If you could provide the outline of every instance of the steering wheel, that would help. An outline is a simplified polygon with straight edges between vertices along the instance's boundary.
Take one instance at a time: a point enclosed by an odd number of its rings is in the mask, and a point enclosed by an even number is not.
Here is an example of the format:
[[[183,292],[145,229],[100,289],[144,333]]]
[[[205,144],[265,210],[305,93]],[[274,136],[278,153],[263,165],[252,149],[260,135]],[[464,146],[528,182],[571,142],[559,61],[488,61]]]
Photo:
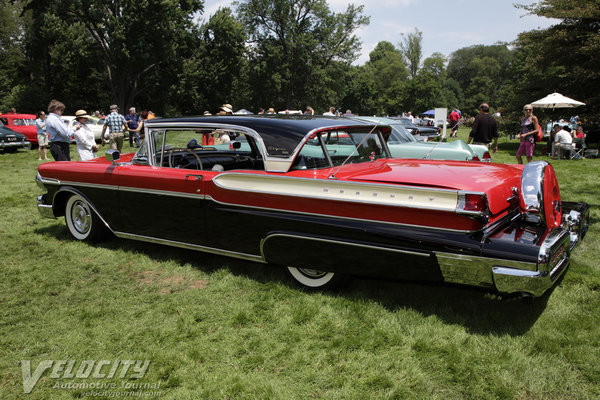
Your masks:
[[[169,167],[174,168],[190,169],[191,166],[194,165],[194,168],[198,170],[202,170],[203,168],[202,162],[199,156],[195,152],[188,148],[171,148],[167,150],[169,154],[168,155],[168,161]],[[182,154],[182,159],[177,166],[175,166],[174,159],[174,153],[180,151],[186,152],[183,156]],[[188,154],[188,153],[195,157],[198,163],[193,163],[192,161],[188,161]]]

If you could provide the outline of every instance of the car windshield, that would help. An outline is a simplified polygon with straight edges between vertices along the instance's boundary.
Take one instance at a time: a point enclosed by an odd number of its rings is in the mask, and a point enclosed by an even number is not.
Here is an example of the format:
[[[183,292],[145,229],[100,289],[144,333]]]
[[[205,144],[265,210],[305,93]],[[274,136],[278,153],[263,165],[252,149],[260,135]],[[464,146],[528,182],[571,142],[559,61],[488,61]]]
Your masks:
[[[408,132],[405,127],[400,124],[389,125],[392,127],[392,131],[387,143],[390,144],[399,144],[411,142],[417,142],[413,135]]]
[[[396,120],[401,124],[401,125],[409,127],[416,127],[410,120],[402,118]]]
[[[334,167],[349,163],[357,163],[373,161],[380,158],[384,158],[388,157],[386,149],[382,142],[382,137],[381,133],[377,128],[372,131],[364,131],[338,130],[323,132],[317,134],[313,134],[305,143],[295,160],[292,169],[297,170]]]

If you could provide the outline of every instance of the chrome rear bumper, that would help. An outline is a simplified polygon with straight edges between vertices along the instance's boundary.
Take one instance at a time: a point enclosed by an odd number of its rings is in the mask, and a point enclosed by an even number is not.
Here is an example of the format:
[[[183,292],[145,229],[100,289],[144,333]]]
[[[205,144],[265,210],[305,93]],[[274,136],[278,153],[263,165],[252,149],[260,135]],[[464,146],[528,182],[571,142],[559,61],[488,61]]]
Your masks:
[[[572,251],[584,237],[588,229],[589,217],[589,207],[587,203],[570,203],[566,202],[562,204],[563,210],[562,216],[563,224],[546,235],[542,243],[536,244],[530,244],[539,246],[537,263],[524,261],[498,259],[468,255],[462,255],[436,252],[441,271],[445,282],[469,285],[493,289],[501,293],[524,293],[539,297],[554,285],[567,269]]]

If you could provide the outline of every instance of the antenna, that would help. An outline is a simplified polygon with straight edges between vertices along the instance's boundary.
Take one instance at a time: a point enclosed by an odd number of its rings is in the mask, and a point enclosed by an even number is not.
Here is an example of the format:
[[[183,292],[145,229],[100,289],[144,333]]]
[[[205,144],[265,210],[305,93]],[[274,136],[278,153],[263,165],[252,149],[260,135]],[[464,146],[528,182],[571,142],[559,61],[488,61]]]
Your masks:
[[[339,171],[348,161],[355,153],[357,150],[363,143],[373,132],[378,126],[378,124],[376,124],[371,130],[361,141],[354,149],[350,154],[338,168],[337,170],[328,177],[328,179],[337,179],[335,175],[339,172]]]

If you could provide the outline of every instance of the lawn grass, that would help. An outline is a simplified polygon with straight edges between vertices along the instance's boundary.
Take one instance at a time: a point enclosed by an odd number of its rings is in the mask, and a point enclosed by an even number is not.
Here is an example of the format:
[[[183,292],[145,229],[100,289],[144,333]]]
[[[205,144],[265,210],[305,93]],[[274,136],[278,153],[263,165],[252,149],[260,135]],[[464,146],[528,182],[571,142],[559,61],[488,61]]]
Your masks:
[[[572,264],[560,284],[549,294],[533,302],[509,299],[470,289],[372,280],[355,280],[351,286],[338,292],[307,292],[297,288],[281,269],[207,254],[119,239],[91,245],[71,240],[63,221],[44,219],[36,212],[35,197],[42,192],[34,183],[38,152],[20,150],[13,154],[0,153],[0,239],[0,399],[66,399],[86,397],[87,390],[53,388],[57,382],[113,382],[119,385],[123,379],[53,379],[47,370],[30,394],[24,394],[20,360],[31,360],[32,370],[43,360],[151,360],[142,383],[161,385],[157,390],[143,390],[147,397],[174,399],[341,399],[391,398],[404,399],[594,399],[600,397],[600,296],[599,251],[600,159],[551,160],[536,153],[535,159],[546,159],[555,167],[564,200],[589,202],[592,207],[590,232],[572,256]],[[501,139],[499,152],[493,155],[496,162],[513,162],[518,142]],[[458,137],[464,139],[469,131],[462,127]]]

